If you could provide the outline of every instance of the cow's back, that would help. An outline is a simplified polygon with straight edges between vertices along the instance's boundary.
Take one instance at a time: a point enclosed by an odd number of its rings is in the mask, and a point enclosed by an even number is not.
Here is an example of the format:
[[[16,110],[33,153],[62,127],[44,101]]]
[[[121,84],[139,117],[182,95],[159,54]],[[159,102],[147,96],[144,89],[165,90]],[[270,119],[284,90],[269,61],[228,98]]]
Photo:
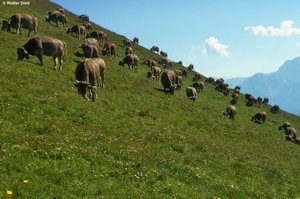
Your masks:
[[[53,56],[62,57],[66,54],[65,43],[57,39],[48,37],[46,36],[38,36],[36,37],[35,37],[40,46],[38,47],[42,47],[43,51],[43,54],[47,56]]]
[[[28,14],[22,13],[17,13],[11,17],[10,20],[11,21],[10,23],[12,27],[17,28],[19,23],[20,23],[20,27],[32,29],[34,29],[35,26],[37,26],[37,18],[34,17]]]

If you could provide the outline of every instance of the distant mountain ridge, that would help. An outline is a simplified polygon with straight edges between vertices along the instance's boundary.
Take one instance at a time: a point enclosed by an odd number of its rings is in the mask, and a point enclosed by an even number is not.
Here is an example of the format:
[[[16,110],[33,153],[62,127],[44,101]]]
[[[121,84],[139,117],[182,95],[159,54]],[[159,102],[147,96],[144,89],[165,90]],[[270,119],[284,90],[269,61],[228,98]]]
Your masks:
[[[270,100],[270,104],[277,104],[284,110],[293,114],[300,115],[300,106],[297,105],[298,100],[300,100],[300,90],[299,92],[300,84],[300,56],[295,58],[287,61],[279,68],[277,72],[270,73],[268,74],[258,73],[250,77],[243,80],[242,77],[240,82],[235,81],[237,78],[226,80],[232,87],[236,85],[240,85],[242,93],[250,93],[257,97],[257,96],[268,97]]]

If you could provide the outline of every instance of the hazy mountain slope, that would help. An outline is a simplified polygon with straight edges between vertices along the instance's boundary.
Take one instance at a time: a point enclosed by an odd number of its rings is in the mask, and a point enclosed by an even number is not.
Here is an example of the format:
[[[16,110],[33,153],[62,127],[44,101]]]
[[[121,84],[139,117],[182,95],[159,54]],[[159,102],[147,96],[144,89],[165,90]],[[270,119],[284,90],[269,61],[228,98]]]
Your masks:
[[[31,0],[31,7],[0,7],[0,18],[6,19],[16,12],[24,12],[31,13],[39,19],[39,35],[47,35],[67,41],[68,55],[65,60],[62,72],[52,70],[52,57],[44,57],[45,66],[41,67],[36,57],[32,57],[28,60],[17,61],[16,48],[27,42],[26,29],[23,35],[0,31],[1,46],[0,51],[0,166],[0,198],[8,197],[6,191],[11,189],[14,198],[209,198],[216,196],[223,198],[299,198],[298,186],[300,182],[299,166],[300,150],[299,145],[285,141],[282,132],[278,132],[278,126],[286,121],[290,121],[296,129],[300,129],[300,118],[284,112],[274,115],[269,113],[269,106],[261,107],[246,107],[244,95],[237,106],[238,112],[234,122],[222,115],[222,111],[228,106],[230,99],[215,91],[214,86],[206,84],[204,92],[200,93],[195,103],[187,99],[184,88],[191,84],[191,72],[182,89],[171,96],[157,90],[162,88],[161,84],[146,78],[147,67],[142,64],[136,73],[118,66],[119,59],[123,58],[124,50],[121,36],[106,30],[109,40],[117,44],[118,55],[116,59],[103,58],[107,65],[105,84],[106,88],[97,90],[98,98],[95,103],[86,101],[78,94],[74,85],[74,72],[78,61],[83,58],[75,56],[80,51],[78,39],[66,34],[65,28],[47,24],[43,19],[47,12],[57,6],[45,0]],[[262,125],[250,122],[251,114],[263,110],[268,111],[268,120]],[[135,44],[132,48],[142,61],[146,58],[158,59],[158,56]],[[77,16],[67,12],[70,26],[79,22]],[[176,63],[174,68],[180,67]],[[29,179],[28,183],[22,182]]]
[[[245,80],[240,84],[244,93],[249,92],[247,93],[252,93],[256,96],[269,96],[271,104],[279,104],[281,108],[287,111],[295,114],[300,115],[300,107],[296,105],[300,97],[300,93],[298,88],[300,87],[300,56],[292,60],[287,61],[280,67],[278,71],[273,73],[267,74],[257,74]]]

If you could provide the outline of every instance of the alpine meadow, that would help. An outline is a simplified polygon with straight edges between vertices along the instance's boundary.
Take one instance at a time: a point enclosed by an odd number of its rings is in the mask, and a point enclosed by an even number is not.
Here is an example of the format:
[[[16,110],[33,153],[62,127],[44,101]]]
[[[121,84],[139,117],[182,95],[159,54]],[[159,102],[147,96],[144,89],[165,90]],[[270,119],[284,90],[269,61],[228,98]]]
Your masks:
[[[285,122],[289,122],[300,132],[300,118],[281,110],[275,114],[270,112],[270,105],[255,104],[247,107],[244,94],[240,94],[239,102],[235,105],[238,110],[233,121],[221,113],[230,105],[231,95],[227,96],[216,90],[214,85],[206,82],[203,76],[204,91],[199,93],[195,102],[187,98],[185,89],[192,84],[195,71],[189,71],[187,78],[183,78],[182,89],[177,91],[173,95],[163,92],[162,82],[147,78],[148,66],[142,63],[146,59],[160,60],[159,55],[137,44],[132,44],[132,49],[139,57],[140,63],[136,72],[119,65],[119,61],[125,57],[124,37],[93,23],[93,30],[101,30],[108,34],[108,40],[116,44],[117,55],[115,59],[100,55],[106,64],[104,88],[97,87],[97,98],[94,102],[84,99],[77,91],[75,85],[75,71],[78,64],[83,58],[80,46],[84,41],[66,33],[67,27],[46,22],[45,17],[50,10],[55,10],[60,6],[46,0],[30,0],[30,6],[0,6],[0,17],[1,21],[17,13],[28,13],[38,18],[38,35],[49,36],[64,41],[67,46],[67,54],[64,58],[62,71],[53,70],[53,58],[48,56],[43,56],[44,66],[40,66],[38,58],[34,56],[18,62],[17,48],[25,44],[33,35],[27,37],[28,30],[22,29],[23,35],[17,35],[15,29],[0,32],[0,55],[0,198],[165,198],[283,198],[300,198],[300,145],[296,142],[286,141],[283,131],[277,129]],[[267,120],[262,124],[251,121],[252,115],[262,111],[267,112]],[[78,16],[66,10],[65,14],[68,18],[68,27],[81,23]],[[180,64],[173,62],[172,70],[183,68]],[[164,72],[164,67],[159,65]]]

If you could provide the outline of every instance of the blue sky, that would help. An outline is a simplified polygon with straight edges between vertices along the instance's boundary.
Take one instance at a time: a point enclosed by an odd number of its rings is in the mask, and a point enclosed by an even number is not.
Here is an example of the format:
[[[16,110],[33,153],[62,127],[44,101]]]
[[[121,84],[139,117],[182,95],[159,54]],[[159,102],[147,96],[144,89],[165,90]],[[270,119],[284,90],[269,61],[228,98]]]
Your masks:
[[[128,1],[120,0],[78,0],[74,1],[66,0],[52,0],[56,3],[76,14],[87,13],[91,20],[105,28],[132,39],[135,36],[139,37],[141,45],[147,48],[156,45],[169,54],[169,58],[174,61],[183,61],[184,66],[193,63],[197,71],[207,76],[220,77],[243,77],[252,75],[259,72],[266,73],[277,71],[280,66],[287,60],[300,56],[300,1],[292,0],[287,1],[281,0],[274,1],[268,0],[260,0],[244,1],[228,0],[224,1],[218,0],[132,0]]]

